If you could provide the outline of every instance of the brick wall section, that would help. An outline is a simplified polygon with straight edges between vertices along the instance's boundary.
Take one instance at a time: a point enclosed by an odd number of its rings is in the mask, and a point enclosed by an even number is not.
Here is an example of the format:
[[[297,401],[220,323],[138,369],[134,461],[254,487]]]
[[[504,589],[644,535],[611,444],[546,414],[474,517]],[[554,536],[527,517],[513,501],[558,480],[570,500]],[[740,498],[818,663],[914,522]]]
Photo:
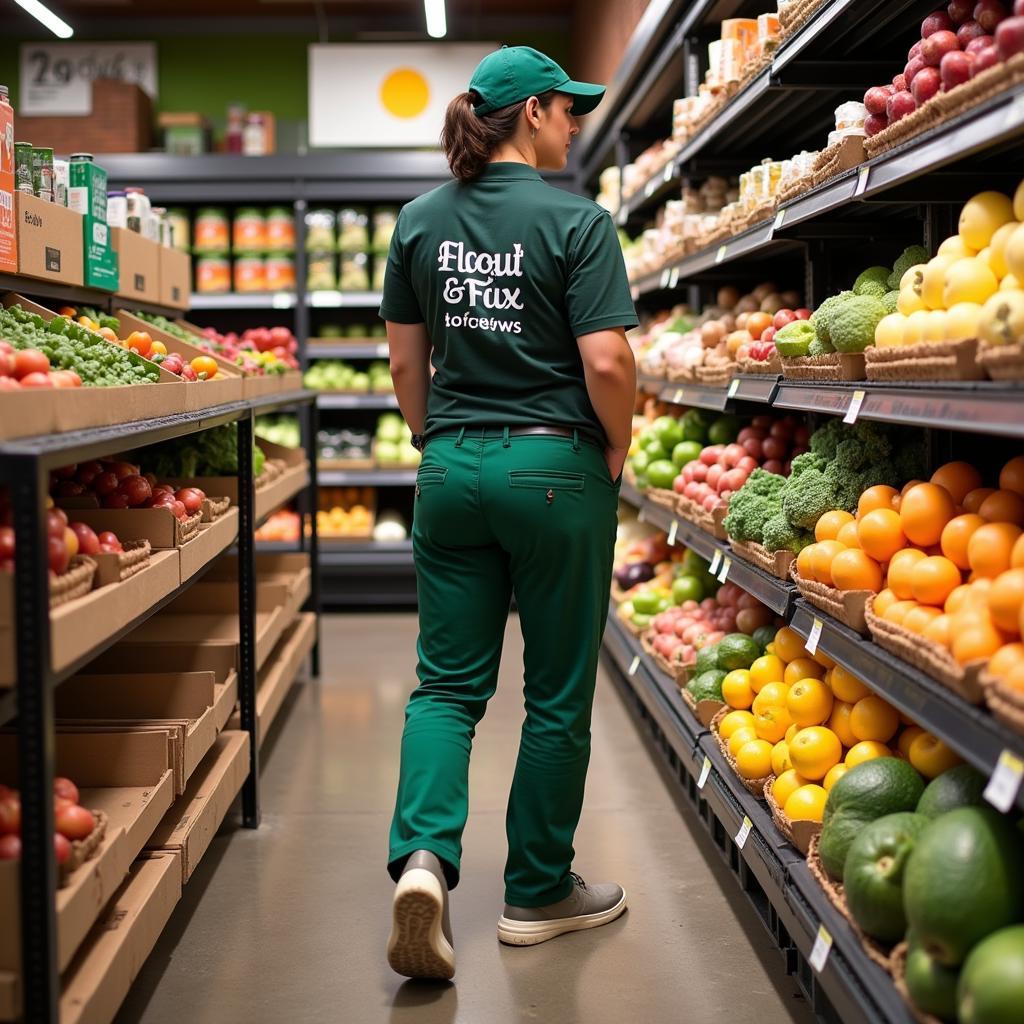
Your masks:
[[[80,151],[96,153],[115,153],[144,152],[152,146],[153,121],[152,100],[138,85],[112,80],[98,80],[93,83],[91,115],[78,117],[28,117],[17,115],[15,123],[17,141],[31,142],[34,146],[51,147],[61,156]]]
[[[650,0],[575,0],[572,25],[572,62],[567,71],[576,79],[609,85],[620,62],[629,40]]]

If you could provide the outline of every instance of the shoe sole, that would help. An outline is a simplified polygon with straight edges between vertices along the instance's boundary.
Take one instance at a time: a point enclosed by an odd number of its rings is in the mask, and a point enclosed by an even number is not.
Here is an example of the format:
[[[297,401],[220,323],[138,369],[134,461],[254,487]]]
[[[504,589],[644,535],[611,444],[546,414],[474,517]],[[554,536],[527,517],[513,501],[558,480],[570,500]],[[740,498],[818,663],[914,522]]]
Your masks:
[[[403,874],[397,886],[393,903],[393,926],[388,945],[388,962],[395,972],[406,977],[428,979],[451,979],[456,971],[454,950],[445,937],[442,926],[444,898],[440,883],[432,873],[423,869],[412,869]]]
[[[622,915],[627,908],[626,895],[624,892],[619,902],[609,909],[594,914],[542,921],[516,921],[502,915],[499,919],[498,930],[498,940],[506,945],[525,946],[538,944],[567,933],[600,927],[612,922]]]

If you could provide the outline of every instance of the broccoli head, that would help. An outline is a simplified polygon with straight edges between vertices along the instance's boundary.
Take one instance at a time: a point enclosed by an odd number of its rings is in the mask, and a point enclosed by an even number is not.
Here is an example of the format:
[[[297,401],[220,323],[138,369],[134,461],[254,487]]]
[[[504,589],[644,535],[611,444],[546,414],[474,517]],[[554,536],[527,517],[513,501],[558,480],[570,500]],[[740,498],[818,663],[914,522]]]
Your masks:
[[[888,289],[887,283],[890,272],[889,268],[880,266],[873,266],[862,272],[857,278],[853,286],[853,290],[856,295],[872,295],[880,298]]]
[[[830,329],[831,319],[835,311],[849,299],[854,298],[854,293],[850,291],[844,291],[836,295],[825,299],[811,317],[809,321],[815,329],[816,334],[824,343],[829,344],[833,343],[831,338]]]
[[[844,303],[833,313],[829,322],[830,341],[840,353],[858,353],[863,351],[874,343],[875,329],[880,320],[888,313],[879,298],[867,295],[853,297]]]
[[[831,344],[827,344],[815,335],[808,348],[807,355],[812,357],[825,355],[834,353],[835,349]]]
[[[813,534],[793,527],[783,513],[778,513],[764,523],[762,546],[771,551],[788,550],[796,554],[814,540]]]
[[[819,518],[826,512],[837,507],[834,481],[826,469],[810,466],[802,471],[794,480],[792,476],[783,496],[783,511],[788,521],[794,526],[810,530],[814,528]]]
[[[914,245],[905,249],[895,262],[892,271],[887,280],[887,285],[890,290],[898,290],[903,276],[914,265],[928,263],[929,257],[927,250],[919,245]]]
[[[781,512],[781,494],[786,484],[786,478],[760,469],[755,469],[741,489],[731,497],[724,523],[726,531],[736,540],[763,543],[763,525],[766,520]]]
[[[881,301],[886,310],[887,315],[898,312],[899,289],[886,292],[882,297]]]

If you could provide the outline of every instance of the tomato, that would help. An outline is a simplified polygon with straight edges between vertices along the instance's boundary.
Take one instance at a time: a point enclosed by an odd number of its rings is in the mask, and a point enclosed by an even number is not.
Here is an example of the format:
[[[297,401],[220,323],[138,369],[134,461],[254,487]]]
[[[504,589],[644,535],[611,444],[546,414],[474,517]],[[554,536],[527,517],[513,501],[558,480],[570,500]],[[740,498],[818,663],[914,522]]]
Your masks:
[[[115,474],[119,480],[123,480],[128,477],[139,475],[139,467],[126,461],[111,461],[106,463],[106,468]]]
[[[143,356],[148,355],[152,347],[153,341],[149,333],[144,331],[133,331],[126,341],[126,346],[130,351],[134,351]]]
[[[168,494],[173,496],[174,492],[173,486],[165,483],[157,483],[152,485],[152,491],[154,496],[161,494]]]
[[[98,332],[102,337],[111,342],[120,342],[115,331],[108,327],[102,327]]]
[[[184,503],[179,500],[175,500],[172,507],[173,514],[180,520],[187,518],[188,514]]]
[[[73,803],[78,803],[80,796],[78,788],[71,780],[65,777],[55,777],[53,783],[53,788],[55,796],[71,801]]]
[[[20,801],[15,793],[0,802],[0,835],[16,835],[20,833],[21,819]]]
[[[208,379],[214,377],[218,371],[218,365],[215,359],[210,356],[200,356],[191,360],[190,365],[200,379]]]
[[[59,576],[67,571],[71,559],[63,537],[57,537],[49,536],[48,541],[48,561],[50,570]]]
[[[53,537],[63,537],[66,524],[66,517],[62,517],[57,509],[52,509],[47,512],[46,517],[47,535]]]
[[[13,377],[5,376],[0,376],[0,391],[22,390],[19,381]]]
[[[79,554],[79,544],[77,534],[69,527],[64,530],[64,541],[69,554],[69,558],[73,558]]]
[[[86,555],[93,555],[99,552],[99,541],[95,532],[86,524],[79,522],[70,523],[70,528],[76,535],[78,539],[79,553]]]
[[[105,545],[112,548],[116,551],[123,550],[120,542],[117,536],[111,531],[103,531],[97,536],[101,547]]]
[[[76,308],[68,306],[62,306],[57,311],[58,315],[69,318],[74,318],[78,316]]]
[[[91,484],[97,476],[106,471],[103,464],[98,461],[91,461],[80,464],[75,474],[75,479],[80,483],[87,486]]]
[[[114,492],[119,485],[119,479],[115,473],[105,470],[93,479],[91,484],[93,492],[99,497],[103,497]]]
[[[16,352],[14,356],[15,364],[14,376],[20,380],[33,373],[46,374],[50,369],[50,362],[46,355],[37,349],[30,348]]]
[[[123,478],[118,491],[127,497],[131,507],[138,507],[142,505],[152,497],[152,489],[148,481],[142,476],[134,475]]]
[[[55,388],[55,383],[49,373],[37,372],[31,372],[20,378],[21,387],[26,388]]]
[[[92,814],[88,810],[77,805],[71,805],[56,813],[56,825],[58,832],[71,840],[79,840],[87,838],[92,832],[95,827],[95,820]]]
[[[167,355],[168,351],[165,344],[159,340],[154,340],[151,345],[150,352],[151,355]]]
[[[13,377],[15,370],[15,359],[12,352],[0,352],[0,377]]]
[[[19,860],[21,855],[21,841],[19,836],[15,835],[5,835],[0,838],[0,860]]]
[[[54,833],[54,846],[55,858],[58,866],[63,865],[69,858],[71,854],[71,843],[67,838],[58,832]]]
[[[120,488],[103,497],[102,507],[108,509],[126,509],[132,506],[129,498]]]
[[[50,372],[50,380],[53,386],[57,388],[71,388],[76,386],[77,375],[70,371],[61,370]],[[78,380],[78,386],[80,386],[80,380]]]
[[[191,515],[200,511],[202,506],[203,496],[193,488],[185,487],[176,492],[175,496],[176,500],[182,503],[187,513]]]

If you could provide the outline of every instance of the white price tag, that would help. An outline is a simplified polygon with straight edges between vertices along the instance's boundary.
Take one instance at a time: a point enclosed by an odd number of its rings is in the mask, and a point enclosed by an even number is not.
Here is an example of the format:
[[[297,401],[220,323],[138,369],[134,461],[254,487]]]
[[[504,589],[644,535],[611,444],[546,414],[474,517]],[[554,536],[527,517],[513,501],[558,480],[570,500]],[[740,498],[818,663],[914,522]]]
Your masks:
[[[815,617],[805,645],[807,652],[812,656],[815,654],[819,643],[823,627],[822,621]]]
[[[716,574],[722,559],[722,551],[717,549],[710,565],[710,572],[712,575]]]
[[[681,405],[684,393],[683,389],[677,389],[674,396],[673,403]]]
[[[620,226],[626,224],[628,219],[628,208],[623,204],[619,209],[617,217],[617,221]]]
[[[673,161],[671,161],[664,167],[663,179],[665,183],[671,181],[675,173],[675,166]]]
[[[638,513],[638,521],[641,523],[646,523],[646,508],[642,507]]]
[[[731,399],[736,395],[740,386],[740,380],[735,378],[731,380],[727,393],[727,397]]]
[[[637,301],[640,296],[640,290],[638,286],[632,286],[630,292],[632,301]]]
[[[870,175],[870,167],[866,165],[860,167],[857,180],[854,196],[859,196],[863,194],[867,187]]]
[[[741,826],[735,838],[735,843],[739,849],[743,849],[753,827],[751,820],[746,816],[744,816]]]
[[[645,197],[649,198],[653,195],[659,185],[653,178],[646,183],[644,190]]]
[[[1004,124],[1004,128],[1009,129],[1013,128],[1024,122],[1024,93],[1018,93],[1014,98],[1006,112]]]
[[[721,245],[717,251],[716,255],[715,264],[721,264],[725,260],[728,248],[727,245]]]
[[[628,671],[628,675],[631,677],[635,676],[640,664],[640,659],[639,655],[635,656],[630,665]]]
[[[730,557],[726,556],[723,561],[721,569],[717,577],[718,581],[723,584],[727,582],[729,572],[732,563]]]
[[[709,777],[712,768],[712,764],[709,758],[705,756],[703,762],[700,774],[697,781],[697,788],[702,791]]]
[[[678,529],[678,521],[673,520],[669,529],[667,542],[669,546],[674,546],[676,541]]]
[[[1014,804],[1024,778],[1024,759],[1005,749],[1000,756],[995,769],[984,792],[984,798],[1002,813],[1007,813]]]
[[[853,392],[848,409],[843,418],[844,424],[855,424],[857,419],[866,394],[864,390],[858,389]]]
[[[660,287],[663,289],[667,287],[671,276],[671,271],[667,268],[662,271],[660,279]]]
[[[777,212],[773,225],[773,233],[782,228],[785,218],[786,212],[786,208],[780,208]]]
[[[669,284],[669,288],[675,288],[677,285],[679,280],[680,272],[678,267],[674,267],[671,272]]]
[[[822,924],[819,928],[808,962],[816,974],[822,971],[827,961],[833,942],[832,936]]]

